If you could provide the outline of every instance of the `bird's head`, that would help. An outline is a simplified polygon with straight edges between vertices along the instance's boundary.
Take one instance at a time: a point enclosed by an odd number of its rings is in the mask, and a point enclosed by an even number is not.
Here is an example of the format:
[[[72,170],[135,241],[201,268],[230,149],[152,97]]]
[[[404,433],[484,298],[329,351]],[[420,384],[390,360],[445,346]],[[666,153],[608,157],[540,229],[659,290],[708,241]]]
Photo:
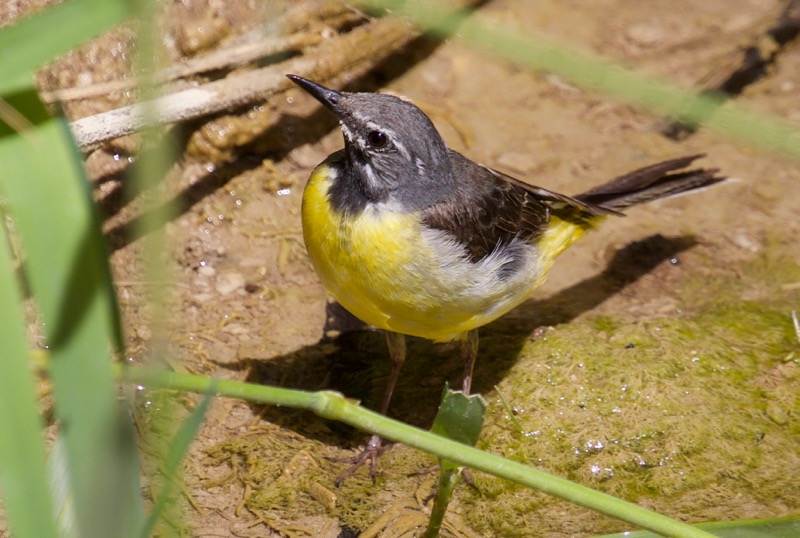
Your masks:
[[[293,75],[287,75],[290,79],[324,105],[339,121],[344,137],[349,176],[357,183],[356,187],[369,202],[386,204],[389,208],[405,211],[416,211],[447,199],[448,192],[452,192],[454,179],[446,145],[428,116],[412,103],[388,94],[337,92],[309,80]]]

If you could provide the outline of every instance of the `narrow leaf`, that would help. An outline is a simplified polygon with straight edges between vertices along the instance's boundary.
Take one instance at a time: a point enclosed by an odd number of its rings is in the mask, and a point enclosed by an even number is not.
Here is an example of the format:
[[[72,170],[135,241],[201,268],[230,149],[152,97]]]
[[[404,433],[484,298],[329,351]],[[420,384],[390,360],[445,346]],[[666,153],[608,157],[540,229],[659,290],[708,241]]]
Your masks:
[[[32,87],[33,83],[32,73],[48,61],[93,37],[130,16],[130,8],[133,3],[120,0],[67,0],[57,5],[50,7],[0,30],[0,63],[3,67],[3,75],[0,79],[0,94],[5,95],[20,92]]]
[[[177,483],[179,468],[189,450],[191,444],[201,428],[211,402],[217,390],[216,384],[212,382],[209,386],[203,398],[197,408],[182,425],[170,446],[165,459],[162,474],[166,481],[140,535],[142,538],[146,538],[151,535],[166,506],[174,501],[174,494]]]
[[[32,370],[23,314],[21,306],[22,300],[16,276],[12,264],[8,238],[4,233],[0,233],[0,329],[3,352],[2,357],[2,374],[0,378],[0,494],[5,505],[8,520],[13,534],[17,536],[33,536],[45,538],[57,536],[52,498],[49,491],[44,444],[41,432],[43,425],[38,412],[35,381]]]
[[[787,519],[765,520],[753,520],[705,523],[696,525],[697,528],[702,529],[719,538],[794,538],[800,535],[800,518],[794,517]],[[598,538],[658,538],[659,535],[648,531],[635,531],[603,536]]]
[[[37,126],[20,134],[0,133],[0,162],[4,163],[0,183],[8,199],[12,217],[18,230],[25,256],[24,270],[43,321],[51,356],[50,372],[55,394],[56,412],[64,442],[71,494],[79,535],[86,537],[126,536],[140,528],[143,517],[138,481],[138,460],[130,418],[120,406],[112,374],[111,353],[120,347],[120,328],[108,261],[108,254],[79,156],[62,120],[46,119],[42,111],[24,110]]]

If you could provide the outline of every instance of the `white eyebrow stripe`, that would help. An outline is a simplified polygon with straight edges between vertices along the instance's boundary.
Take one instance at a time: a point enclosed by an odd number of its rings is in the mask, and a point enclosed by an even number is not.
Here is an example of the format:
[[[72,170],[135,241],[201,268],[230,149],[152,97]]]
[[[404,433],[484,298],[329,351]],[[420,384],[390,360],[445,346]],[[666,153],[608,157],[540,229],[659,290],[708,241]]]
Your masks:
[[[411,157],[408,151],[403,144],[400,143],[397,139],[398,138],[392,138],[392,142],[393,144],[397,149],[406,159],[410,161]]]

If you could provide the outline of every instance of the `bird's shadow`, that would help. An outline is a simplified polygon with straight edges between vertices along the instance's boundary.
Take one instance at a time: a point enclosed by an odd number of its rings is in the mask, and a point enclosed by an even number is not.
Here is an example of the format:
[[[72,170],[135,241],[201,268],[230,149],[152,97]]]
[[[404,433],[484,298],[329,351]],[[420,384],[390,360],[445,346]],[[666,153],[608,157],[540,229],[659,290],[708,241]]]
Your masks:
[[[632,243],[617,251],[604,271],[544,299],[528,301],[508,315],[481,329],[481,347],[474,373],[473,392],[487,392],[500,382],[514,364],[521,349],[537,327],[566,323],[583,313],[591,310],[661,264],[674,262],[679,254],[697,244],[691,236],[668,238],[661,235],[654,235]],[[278,357],[244,357],[234,367],[246,370],[246,381],[304,390],[335,390],[373,409],[378,407],[389,375],[390,365],[383,334],[367,328],[336,303],[328,304],[328,322],[324,332],[336,331],[336,338],[323,338],[317,343]],[[460,387],[463,366],[457,344],[435,344],[419,338],[408,338],[408,359],[402,369],[389,412],[390,416],[422,428],[428,428],[435,415],[443,386]],[[363,442],[363,436],[343,425],[334,425],[303,411],[292,411],[252,404],[255,412],[268,420],[331,444],[349,447]]]

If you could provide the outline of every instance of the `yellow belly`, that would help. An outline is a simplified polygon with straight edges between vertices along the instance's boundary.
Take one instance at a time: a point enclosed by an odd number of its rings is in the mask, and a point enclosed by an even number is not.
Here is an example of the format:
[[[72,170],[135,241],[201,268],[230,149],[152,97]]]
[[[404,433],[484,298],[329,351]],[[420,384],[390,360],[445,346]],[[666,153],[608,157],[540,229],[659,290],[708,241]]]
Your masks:
[[[518,278],[506,280],[480,279],[481,272],[467,258],[454,265],[452,256],[444,264],[440,246],[426,241],[417,214],[392,211],[369,204],[360,214],[347,216],[334,210],[328,201],[331,169],[324,163],[314,171],[304,192],[302,214],[304,238],[309,255],[323,283],[339,303],[361,320],[378,328],[440,341],[448,341],[496,319],[528,298],[534,289],[541,284],[555,257],[584,232],[576,225],[562,221],[554,221],[538,247],[534,248]]]

